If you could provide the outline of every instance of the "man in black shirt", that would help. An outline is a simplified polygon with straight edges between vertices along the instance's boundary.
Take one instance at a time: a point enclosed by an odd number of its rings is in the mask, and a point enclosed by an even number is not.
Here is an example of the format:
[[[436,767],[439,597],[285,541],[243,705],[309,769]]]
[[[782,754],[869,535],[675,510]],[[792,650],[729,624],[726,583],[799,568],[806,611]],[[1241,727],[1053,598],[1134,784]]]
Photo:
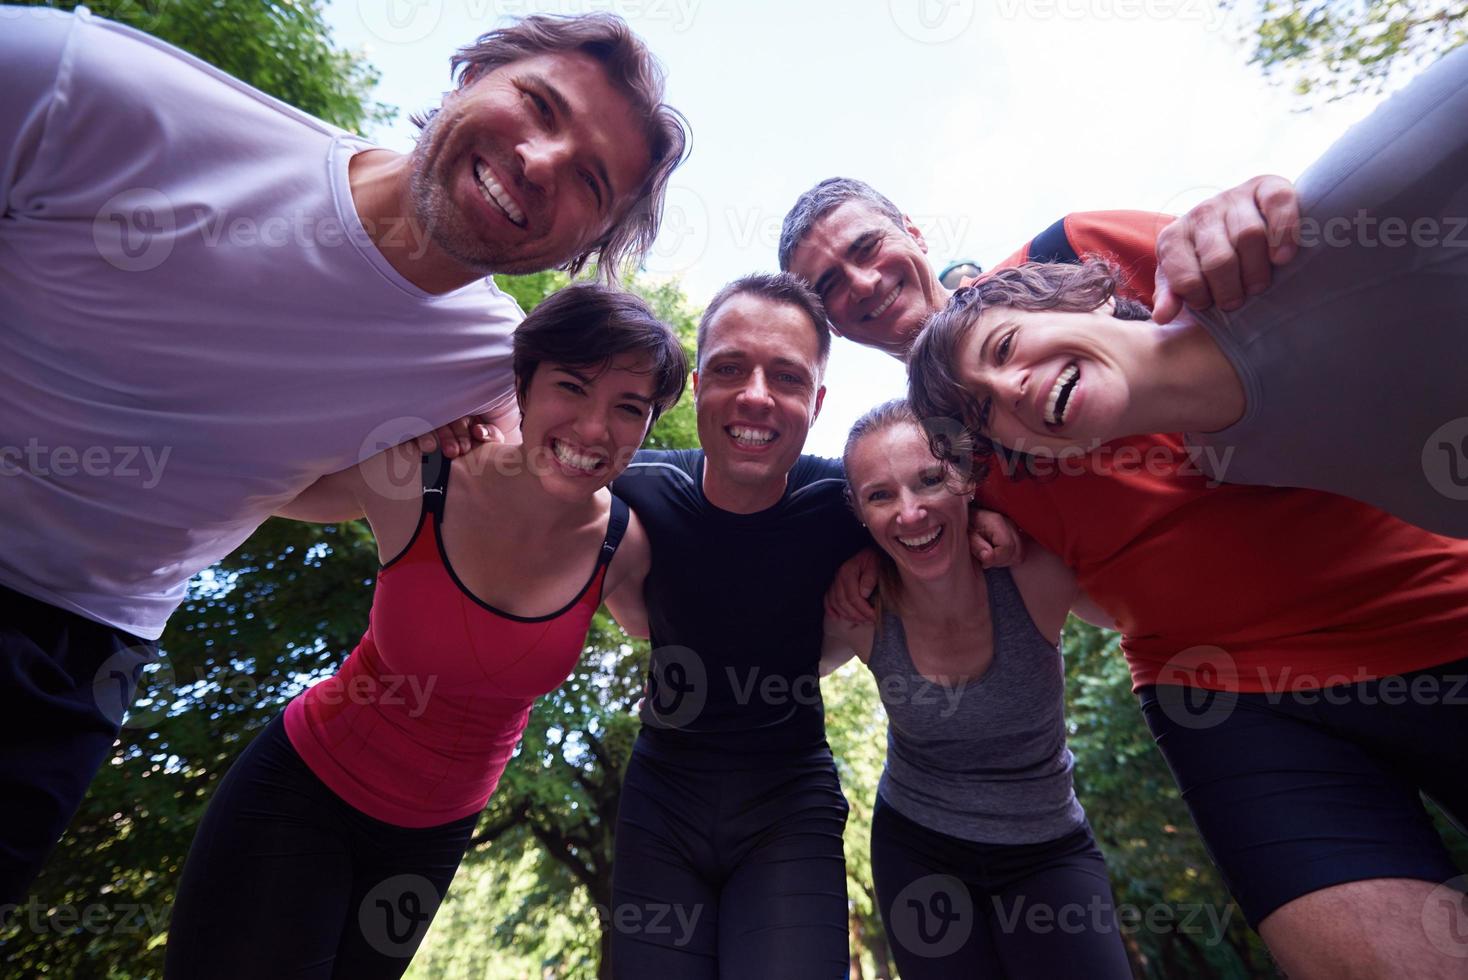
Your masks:
[[[612,911],[612,964],[617,978],[798,978],[804,980],[845,977],[848,966],[846,885],[842,836],[847,809],[825,736],[818,676],[824,594],[837,567],[870,540],[845,503],[840,462],[801,455],[805,437],[820,408],[830,336],[819,302],[797,279],[780,275],[746,277],[727,286],[710,302],[700,324],[695,389],[701,450],[641,453],[614,488],[638,513],[651,543],[652,561],[644,592],[654,648],[640,734],[627,772],[617,829]]]

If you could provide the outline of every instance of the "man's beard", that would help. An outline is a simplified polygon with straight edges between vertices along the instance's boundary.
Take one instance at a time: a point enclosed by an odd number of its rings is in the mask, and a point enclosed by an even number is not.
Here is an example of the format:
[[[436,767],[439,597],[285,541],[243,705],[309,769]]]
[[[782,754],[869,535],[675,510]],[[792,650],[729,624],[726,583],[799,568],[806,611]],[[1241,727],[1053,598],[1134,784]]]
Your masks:
[[[513,267],[514,263],[499,263],[488,246],[473,230],[468,219],[453,202],[450,189],[453,174],[447,170],[445,147],[439,136],[439,125],[444,114],[441,110],[428,122],[411,151],[410,194],[417,227],[437,248],[455,261],[483,275],[499,272],[515,274],[524,271]]]

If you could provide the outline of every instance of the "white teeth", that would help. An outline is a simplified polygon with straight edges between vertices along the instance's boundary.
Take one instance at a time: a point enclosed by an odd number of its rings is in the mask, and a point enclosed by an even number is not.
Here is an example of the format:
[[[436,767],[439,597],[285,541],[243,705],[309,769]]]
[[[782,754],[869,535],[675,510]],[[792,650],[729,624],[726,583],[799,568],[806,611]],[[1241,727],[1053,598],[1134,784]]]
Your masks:
[[[1070,365],[1061,372],[1048,396],[1044,417],[1046,422],[1052,425],[1058,425],[1062,423],[1064,418],[1064,410],[1058,407],[1063,393],[1067,388],[1079,375],[1078,366]]]
[[[728,431],[737,442],[750,445],[765,445],[775,438],[776,433],[770,430],[739,426],[729,426]]]
[[[552,442],[553,453],[563,465],[589,473],[594,471],[602,464],[602,460],[599,456],[576,452],[557,440]]]
[[[939,527],[920,537],[916,538],[908,538],[898,537],[899,542],[910,548],[920,548],[936,540],[941,533],[943,528]]]
[[[900,282],[887,296],[878,307],[871,311],[866,317],[867,320],[875,319],[881,316],[895,301],[902,289],[902,285]]]
[[[503,211],[512,223],[524,228],[526,222],[525,215],[496,180],[489,167],[481,162],[475,164],[475,174],[486,199]]]

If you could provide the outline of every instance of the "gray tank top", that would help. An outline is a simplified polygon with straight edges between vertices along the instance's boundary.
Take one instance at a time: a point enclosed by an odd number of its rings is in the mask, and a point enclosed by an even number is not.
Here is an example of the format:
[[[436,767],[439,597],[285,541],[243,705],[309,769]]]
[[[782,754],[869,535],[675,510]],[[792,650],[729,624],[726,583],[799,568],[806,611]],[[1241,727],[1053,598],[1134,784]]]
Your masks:
[[[1009,571],[1000,569],[984,572],[990,600],[994,651],[990,666],[980,678],[955,685],[939,684],[920,675],[911,659],[901,618],[884,607],[869,662],[889,718],[888,754],[878,791],[891,806],[917,823],[953,837],[986,843],[1021,844],[1051,841],[1079,828],[1086,819],[1072,785],[1073,758],[1065,742],[1063,665],[1060,650],[1043,637],[1031,619]]]

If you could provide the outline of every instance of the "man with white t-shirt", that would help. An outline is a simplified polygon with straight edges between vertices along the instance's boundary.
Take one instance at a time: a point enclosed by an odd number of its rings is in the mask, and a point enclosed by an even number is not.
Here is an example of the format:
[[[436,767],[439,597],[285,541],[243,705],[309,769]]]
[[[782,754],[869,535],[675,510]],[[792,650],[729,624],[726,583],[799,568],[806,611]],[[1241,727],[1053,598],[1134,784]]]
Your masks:
[[[274,511],[322,475],[350,466],[390,444],[434,432],[452,448],[470,416],[515,428],[509,336],[523,314],[487,275],[580,267],[593,257],[608,272],[644,252],[655,237],[668,176],[685,154],[683,118],[663,103],[663,73],[640,42],[616,16],[532,17],[483,36],[452,59],[458,85],[430,117],[411,154],[389,152],[293,109],[156,39],[87,14],[0,6],[0,403],[0,799],[0,906],[19,899],[66,825],[113,742],[136,680],[192,576],[231,551]]]

